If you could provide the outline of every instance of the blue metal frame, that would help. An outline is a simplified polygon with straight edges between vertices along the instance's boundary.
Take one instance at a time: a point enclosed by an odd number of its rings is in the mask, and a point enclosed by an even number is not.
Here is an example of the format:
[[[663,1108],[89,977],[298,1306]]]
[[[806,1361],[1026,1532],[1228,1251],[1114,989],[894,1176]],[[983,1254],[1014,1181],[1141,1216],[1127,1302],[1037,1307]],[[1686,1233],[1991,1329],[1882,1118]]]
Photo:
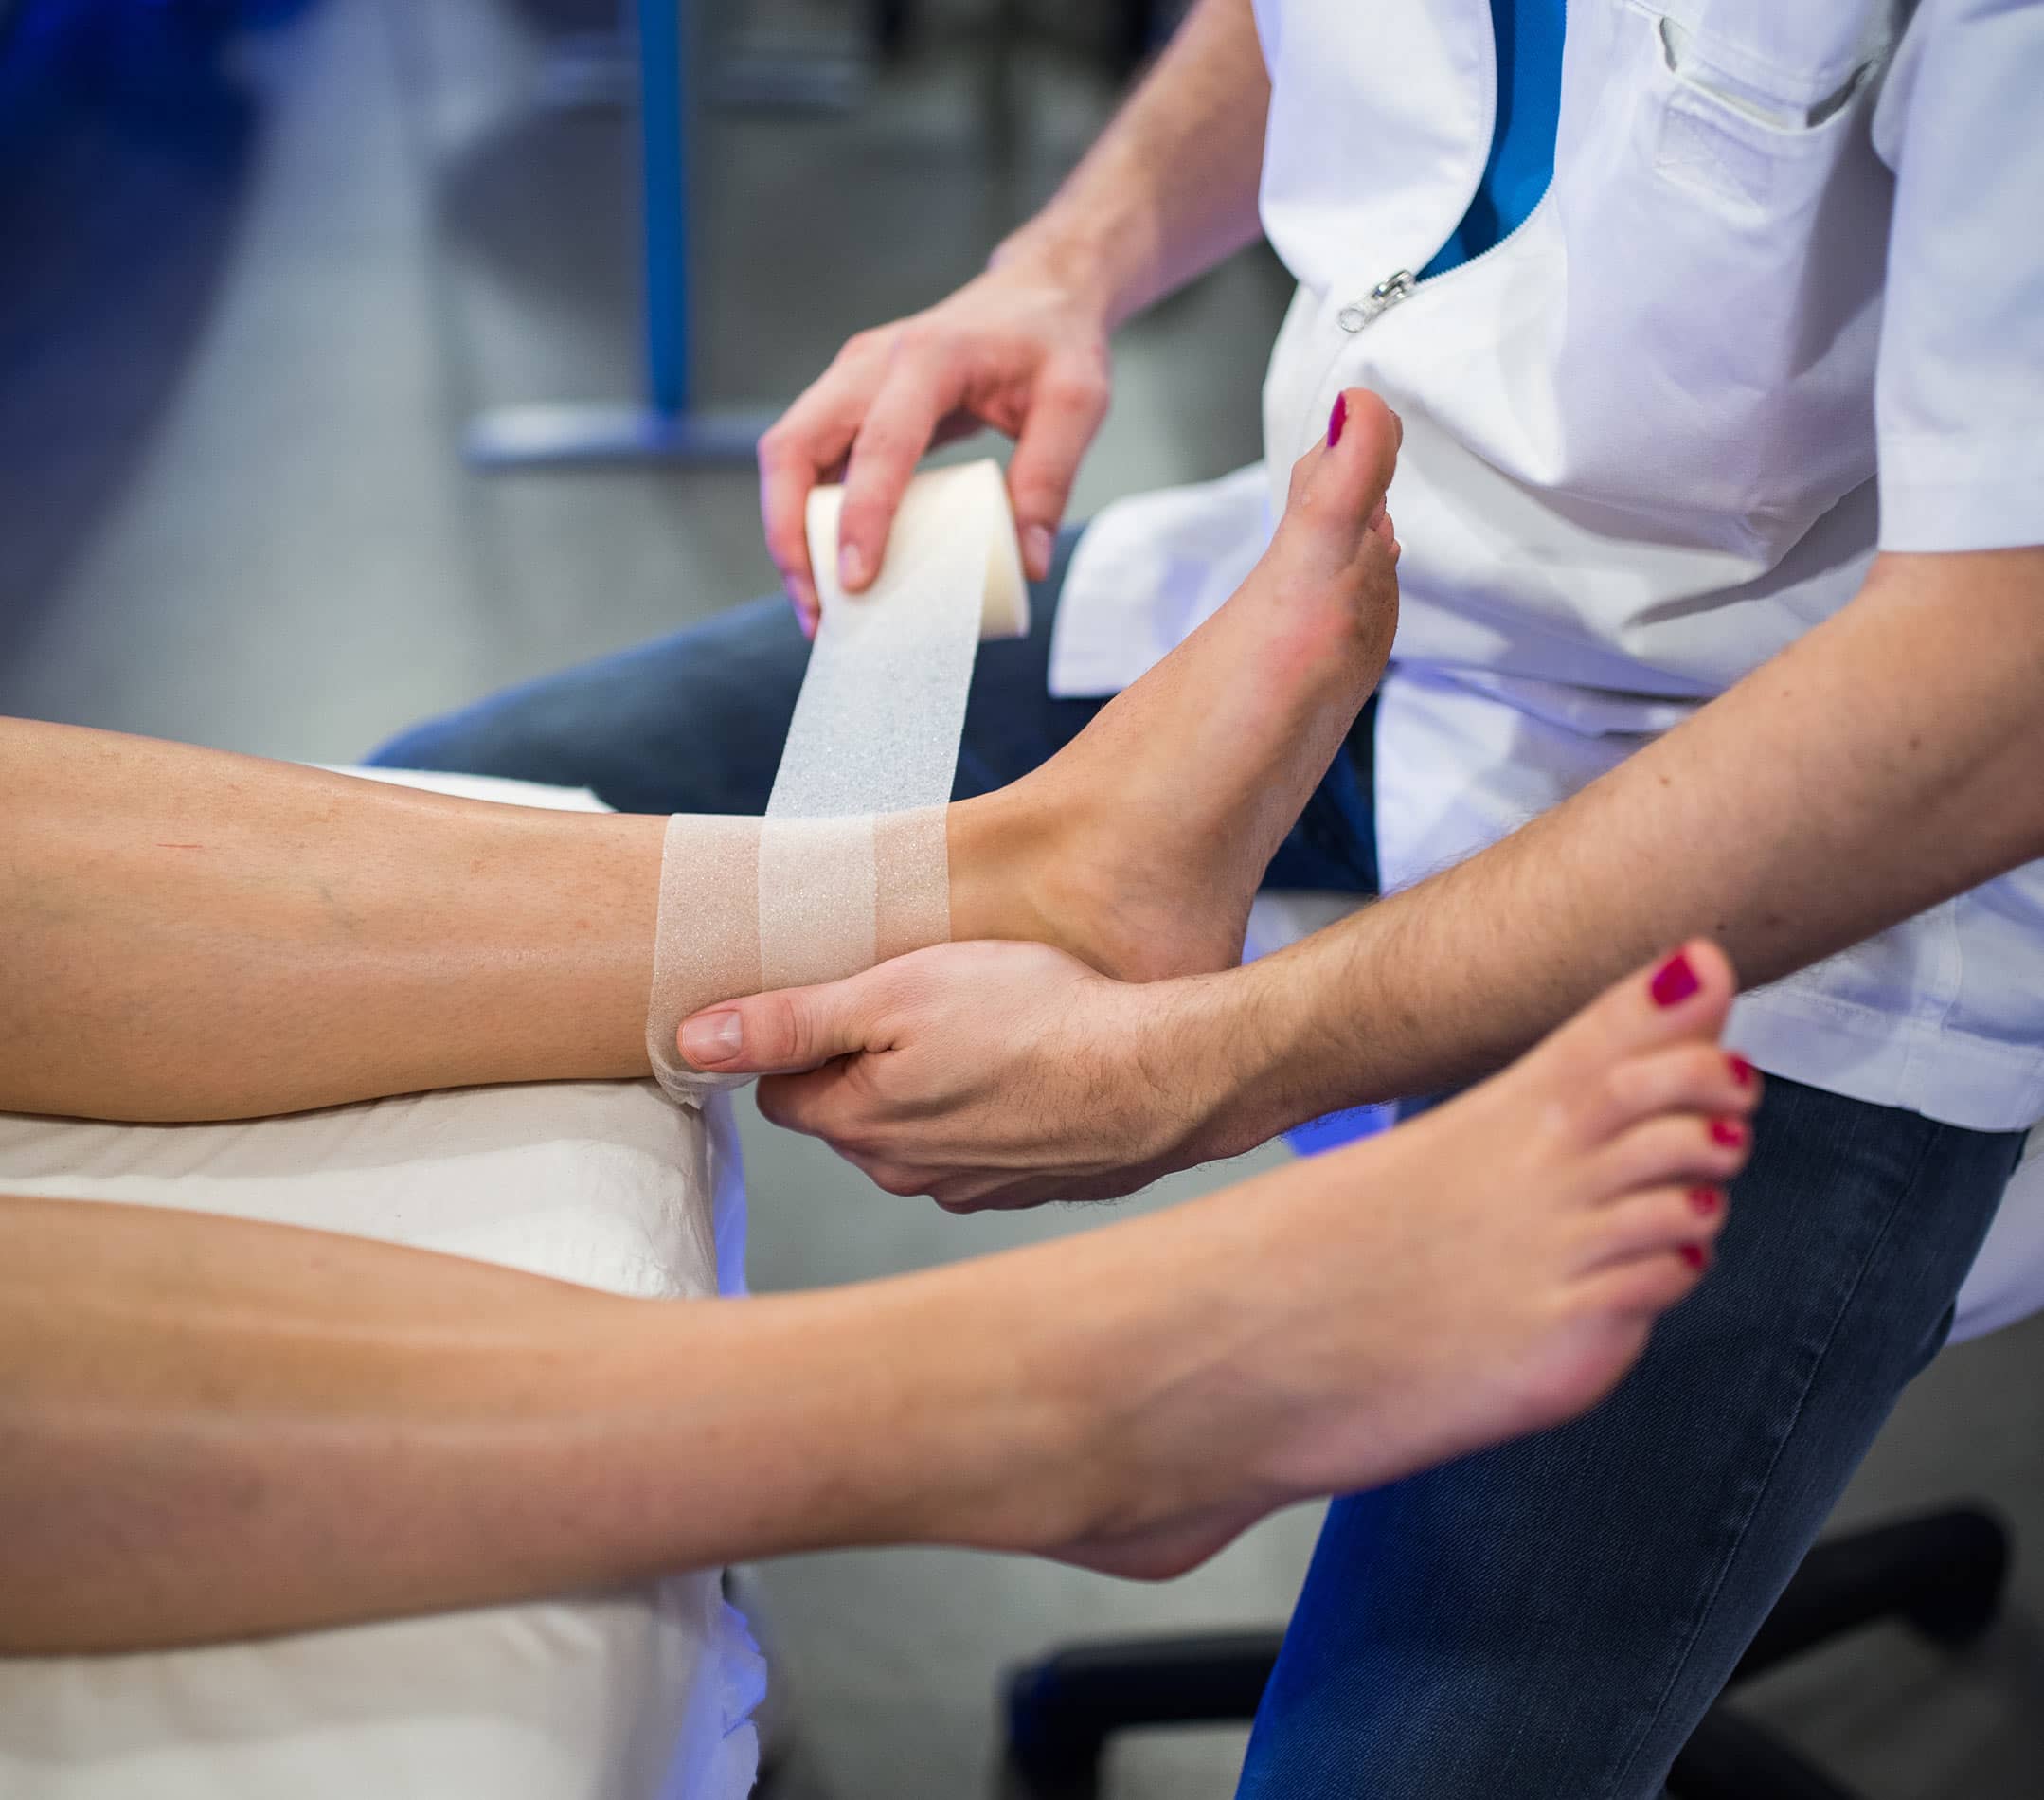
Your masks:
[[[688,407],[690,317],[688,216],[690,178],[684,42],[680,25],[681,0],[637,0],[637,46],[639,76],[640,178],[643,219],[647,372],[653,403],[657,411],[677,415]]]
[[[776,415],[765,408],[702,414],[690,408],[692,306],[689,224],[696,87],[682,9],[689,0],[636,0],[646,398],[644,404],[543,404],[493,409],[472,421],[465,445],[469,461],[479,468],[493,469],[649,459],[701,463],[745,462],[754,459],[758,439]]]

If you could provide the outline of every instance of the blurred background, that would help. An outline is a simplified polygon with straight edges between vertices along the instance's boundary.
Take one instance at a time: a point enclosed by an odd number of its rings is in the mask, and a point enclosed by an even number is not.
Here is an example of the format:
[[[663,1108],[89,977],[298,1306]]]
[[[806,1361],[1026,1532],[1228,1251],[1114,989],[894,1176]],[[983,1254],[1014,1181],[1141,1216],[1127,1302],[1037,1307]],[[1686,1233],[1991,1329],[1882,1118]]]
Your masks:
[[[769,591],[750,464],[596,459],[579,467],[480,467],[475,458],[585,430],[587,414],[504,414],[534,404],[613,402],[597,425],[631,433],[654,371],[704,409],[766,419],[816,374],[851,332],[923,306],[968,278],[1079,155],[1173,14],[1155,0],[763,0],[695,6],[686,20],[689,270],[648,346],[636,66],[617,0],[0,0],[0,710],[291,758],[346,763],[415,719]],[[920,1551],[805,1557],[760,1575],[788,1729],[775,1793],[808,1800],[949,1800],[996,1791],[1001,1670],[1067,1640],[1161,1629],[1276,1624],[1300,1585],[1317,1520],[1305,1512],[1272,1521],[1190,1579],[1152,1589],[993,1557]],[[1910,1395],[1849,1497],[1840,1521],[1979,1495],[2016,1521],[2019,1557],[2011,1609],[1982,1644],[1956,1659],[1884,1627],[1766,1678],[1749,1704],[1880,1800],[2035,1800],[2043,1791],[2044,1416],[2033,1378],[2044,1335],[2036,1322],[1944,1357]],[[1260,245],[1129,327],[1118,344],[1115,406],[1079,480],[1075,518],[1119,494],[1221,473],[1257,456],[1261,370],[1289,286]],[[877,1191],[816,1145],[763,1127],[745,1102],[757,1287],[832,1283],[1085,1227],[1076,1210],[961,1221]],[[1111,1752],[1108,1793],[1181,1800],[1230,1794],[1246,1732],[1216,1728],[1131,1737]],[[1156,1207],[1244,1173],[1243,1164],[1176,1178],[1133,1204]]]

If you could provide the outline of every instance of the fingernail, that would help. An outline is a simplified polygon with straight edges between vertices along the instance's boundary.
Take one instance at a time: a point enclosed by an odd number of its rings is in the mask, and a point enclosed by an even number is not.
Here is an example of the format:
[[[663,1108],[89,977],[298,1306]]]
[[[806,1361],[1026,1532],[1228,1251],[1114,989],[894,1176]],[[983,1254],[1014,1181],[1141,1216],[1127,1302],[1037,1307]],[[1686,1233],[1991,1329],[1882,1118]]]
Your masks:
[[[1348,408],[1345,391],[1338,394],[1331,411],[1326,441],[1328,447],[1333,449],[1337,443],[1345,424]]]
[[[1402,448],[1404,433],[1402,416],[1393,409],[1389,409],[1393,422],[1397,445]]]
[[[1711,1121],[1709,1128],[1710,1136],[1714,1143],[1727,1146],[1738,1146],[1746,1141],[1745,1127],[1730,1119],[1717,1118]]]
[[[741,1015],[735,1009],[701,1015],[687,1020],[681,1028],[680,1044],[685,1056],[698,1066],[726,1062],[738,1054],[742,1047],[743,1030]]]
[[[1701,1271],[1709,1266],[1710,1254],[1704,1246],[1693,1243],[1680,1246],[1679,1253],[1684,1263],[1694,1270]]]
[[[1650,984],[1651,996],[1658,1006],[1671,1007],[1698,992],[1700,982],[1685,953],[1678,950],[1655,972]]]
[[[1021,543],[1026,571],[1031,579],[1042,580],[1048,576],[1053,547],[1053,533],[1048,526],[1033,524],[1022,528]]]
[[[1755,1078],[1755,1069],[1751,1063],[1737,1053],[1729,1053],[1728,1060],[1730,1071],[1735,1081],[1743,1087],[1751,1087]]]
[[[1693,1210],[1702,1216],[1713,1216],[1719,1210],[1723,1202],[1720,1195],[1715,1188],[1701,1187],[1690,1190],[1688,1198]]]
[[[856,589],[863,585],[867,578],[868,565],[865,553],[857,545],[849,543],[841,547],[839,561],[839,577],[842,585],[848,589]]]

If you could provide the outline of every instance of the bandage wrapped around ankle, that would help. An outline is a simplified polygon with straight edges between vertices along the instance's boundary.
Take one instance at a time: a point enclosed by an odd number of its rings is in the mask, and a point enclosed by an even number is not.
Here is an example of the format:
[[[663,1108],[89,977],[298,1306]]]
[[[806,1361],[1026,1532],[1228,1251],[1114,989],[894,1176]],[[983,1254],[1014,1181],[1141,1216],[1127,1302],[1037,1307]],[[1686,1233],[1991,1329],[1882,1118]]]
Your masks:
[[[678,1054],[678,1025],[706,1005],[757,992],[837,980],[951,936],[945,819],[977,641],[1028,632],[1028,594],[999,465],[987,461],[930,472],[911,482],[892,526],[881,572],[864,594],[847,595],[836,581],[839,487],[812,491],[806,522],[822,618],[764,819],[675,814],[666,829],[647,1041],[654,1071],[669,1094],[686,1101],[745,1079],[696,1071]]]

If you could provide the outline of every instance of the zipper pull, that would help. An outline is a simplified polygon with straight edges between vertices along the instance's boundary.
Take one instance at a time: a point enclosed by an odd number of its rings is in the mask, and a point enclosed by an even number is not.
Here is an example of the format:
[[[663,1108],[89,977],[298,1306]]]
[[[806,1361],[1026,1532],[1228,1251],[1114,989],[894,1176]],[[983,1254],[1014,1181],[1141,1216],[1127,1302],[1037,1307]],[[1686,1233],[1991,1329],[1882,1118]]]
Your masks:
[[[1350,302],[1338,312],[1336,321],[1341,330],[1350,333],[1358,333],[1386,311],[1410,296],[1417,284],[1412,271],[1401,269],[1376,284],[1362,300]]]

